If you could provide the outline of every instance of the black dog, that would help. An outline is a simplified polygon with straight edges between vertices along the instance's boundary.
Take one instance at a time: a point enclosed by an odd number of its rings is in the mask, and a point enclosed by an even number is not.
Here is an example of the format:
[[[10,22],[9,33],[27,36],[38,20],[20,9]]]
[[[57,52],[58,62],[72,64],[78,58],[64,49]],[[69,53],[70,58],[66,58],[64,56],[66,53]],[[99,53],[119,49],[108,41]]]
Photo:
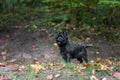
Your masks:
[[[90,46],[93,46],[91,45],[84,45],[84,46],[77,44],[71,44],[68,39],[67,33],[65,32],[58,32],[56,37],[56,41],[59,47],[60,51],[60,53],[65,61],[66,62],[70,62],[70,60],[75,58],[81,62],[79,63],[82,63],[84,59],[85,62],[88,62],[87,53],[86,48]]]

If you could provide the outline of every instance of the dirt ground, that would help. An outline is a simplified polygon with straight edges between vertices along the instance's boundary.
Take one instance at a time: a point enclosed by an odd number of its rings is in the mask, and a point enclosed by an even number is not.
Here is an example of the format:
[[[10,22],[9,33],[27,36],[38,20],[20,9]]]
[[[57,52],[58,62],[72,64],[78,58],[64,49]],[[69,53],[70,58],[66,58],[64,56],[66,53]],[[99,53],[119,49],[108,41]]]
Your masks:
[[[59,51],[57,46],[54,45],[55,41],[55,32],[49,31],[45,32],[39,31],[40,32],[35,32],[31,33],[21,29],[12,29],[11,31],[5,32],[0,32],[0,53],[4,51],[7,50],[6,59],[15,59],[19,62],[28,61],[26,60],[35,59],[33,58],[38,59],[41,61],[57,61],[61,60],[61,56],[59,55]],[[96,46],[97,47],[89,48],[87,49],[88,53],[88,56],[89,60],[92,60],[98,57],[105,58],[111,57],[117,60],[120,60],[120,37],[118,37],[116,42],[112,43],[111,43],[107,41],[103,40],[103,38],[95,37],[90,37],[90,38],[87,42],[91,44],[95,44]],[[72,36],[69,36],[71,41],[76,43],[83,44],[85,43],[85,40],[81,40],[77,38]],[[4,59],[0,58],[2,62],[2,60]],[[0,55],[0,57],[2,57],[1,54]],[[73,33],[69,34],[71,35]]]
[[[76,72],[76,67],[74,67],[78,65],[80,66],[79,62],[76,60],[71,60],[73,61],[69,64],[64,63],[64,61],[62,62],[63,58],[62,60],[61,55],[60,57],[58,46],[55,45],[55,37],[56,33],[51,30],[44,31],[30,32],[25,31],[27,30],[19,29],[12,29],[12,30],[5,32],[0,32],[0,80],[5,80],[3,79],[7,77],[8,80],[8,78],[11,80],[46,80],[47,75],[49,78],[51,74],[53,76],[54,76],[58,74],[61,77],[50,79],[53,80],[88,80],[94,69],[93,67],[93,69],[90,67],[80,72]],[[90,37],[86,37],[82,39],[79,39],[73,35],[72,31],[69,35],[68,33],[70,41],[74,43],[84,44],[88,43],[89,44],[93,44],[94,46],[90,48],[87,49],[88,54],[88,58],[91,62],[96,60],[96,58],[100,58],[105,59],[112,58],[112,60],[120,60],[120,38],[119,36],[113,44],[113,42],[111,43],[107,41],[102,38],[95,36],[97,37],[92,36]],[[49,69],[43,70],[41,70],[39,74],[39,77],[36,78],[35,76],[35,72],[31,69],[31,66],[26,66],[25,70],[21,71],[19,71],[20,67],[24,67],[22,66],[27,64],[25,63],[34,62],[36,59],[40,64],[38,65],[40,65],[44,64],[44,68],[46,64],[48,68]],[[101,78],[106,78],[109,80],[119,80],[114,78],[114,77],[103,71],[104,72],[97,72],[97,74],[95,74],[100,80],[104,80]],[[54,63],[54,62],[59,64],[61,65],[49,66]],[[36,65],[32,63],[28,65]]]

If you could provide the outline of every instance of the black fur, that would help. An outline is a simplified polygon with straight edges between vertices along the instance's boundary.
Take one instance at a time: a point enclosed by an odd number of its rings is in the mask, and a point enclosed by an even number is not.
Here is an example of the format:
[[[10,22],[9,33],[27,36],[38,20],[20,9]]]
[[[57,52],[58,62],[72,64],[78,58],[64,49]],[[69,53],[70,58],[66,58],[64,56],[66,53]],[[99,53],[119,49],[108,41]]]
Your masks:
[[[87,53],[86,48],[92,45],[83,45],[85,46],[77,44],[73,44],[69,42],[68,37],[66,32],[58,32],[56,37],[56,41],[59,47],[61,56],[62,56],[65,61],[66,62],[70,62],[70,60],[75,58],[79,61],[81,62],[79,63],[82,63],[84,59],[85,62],[88,62]]]

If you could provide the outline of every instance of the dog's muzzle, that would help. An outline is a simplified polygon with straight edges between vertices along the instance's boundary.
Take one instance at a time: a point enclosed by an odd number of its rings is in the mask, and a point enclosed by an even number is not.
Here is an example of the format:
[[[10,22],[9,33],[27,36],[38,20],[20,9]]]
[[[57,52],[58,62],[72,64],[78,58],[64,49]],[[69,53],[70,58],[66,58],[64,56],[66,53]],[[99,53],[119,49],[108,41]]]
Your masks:
[[[61,44],[61,42],[56,42],[59,44]]]

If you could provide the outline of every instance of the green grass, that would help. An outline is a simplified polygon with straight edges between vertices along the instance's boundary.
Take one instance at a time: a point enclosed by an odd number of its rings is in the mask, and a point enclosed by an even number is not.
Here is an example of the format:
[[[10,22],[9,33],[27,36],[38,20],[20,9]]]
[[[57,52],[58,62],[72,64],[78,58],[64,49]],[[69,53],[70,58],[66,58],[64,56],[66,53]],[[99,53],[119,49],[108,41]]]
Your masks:
[[[66,63],[64,61],[58,62],[60,63],[56,62],[42,63],[39,65],[41,65],[45,68],[48,67],[46,68],[50,68],[45,70],[40,70],[39,73],[38,77],[35,77],[35,70],[30,66],[35,64],[36,63],[29,62],[25,64],[24,63],[25,69],[23,71],[19,72],[15,70],[13,70],[6,72],[0,72],[0,76],[6,76],[10,79],[25,80],[36,80],[36,79],[40,80],[38,79],[42,80],[46,80],[46,77],[49,75],[53,75],[53,78],[56,80],[90,80],[90,76],[93,75],[93,70],[96,70],[94,75],[98,78],[100,79],[102,75],[103,76],[104,76],[111,73],[111,71],[109,70],[98,70],[97,72],[97,69],[100,69],[100,63],[95,63],[96,66],[93,66],[91,62],[90,64],[87,68],[83,69],[79,72],[76,70],[76,66],[82,66],[82,64]],[[56,78],[55,75],[57,74],[61,74],[59,75],[61,76]],[[59,68],[62,68],[60,71]],[[114,80],[118,80],[116,79],[114,78]],[[112,65],[115,66],[116,68],[116,65]]]

